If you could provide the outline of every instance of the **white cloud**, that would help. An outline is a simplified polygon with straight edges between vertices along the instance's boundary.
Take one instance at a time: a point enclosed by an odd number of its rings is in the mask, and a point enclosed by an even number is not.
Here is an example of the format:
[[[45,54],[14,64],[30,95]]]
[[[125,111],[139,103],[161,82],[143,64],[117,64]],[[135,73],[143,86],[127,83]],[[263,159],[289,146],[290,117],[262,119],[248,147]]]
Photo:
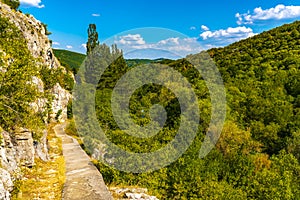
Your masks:
[[[159,45],[167,45],[165,44],[172,45],[179,45],[179,38],[177,37],[175,38],[170,38],[163,40],[159,41],[158,44]]]
[[[215,47],[221,46],[225,46],[231,43],[256,35],[251,28],[248,28],[244,26],[240,26],[238,27],[233,27],[235,28],[230,27],[226,29],[222,29],[214,31],[206,31],[200,34],[200,36],[202,39],[201,43],[207,47],[211,46],[211,45]]]
[[[209,28],[207,26],[203,25],[201,25],[201,29],[204,31],[209,31]]]
[[[100,17],[101,15],[97,13],[92,14],[93,17]]]
[[[245,24],[252,24],[256,21],[275,20],[273,19],[277,20],[292,19],[300,17],[300,6],[296,6],[290,5],[292,6],[286,6],[282,4],[280,4],[272,8],[266,9],[264,10],[260,7],[255,8],[251,14],[248,10],[248,13],[247,13],[242,14],[238,13],[235,15],[238,20],[237,21],[238,25]]]
[[[42,3],[41,0],[20,0],[20,3],[23,5],[31,7],[43,8],[46,7],[42,4],[40,3]]]
[[[67,45],[66,48],[68,49],[72,49],[74,47],[70,45]]]
[[[84,44],[81,44],[81,47],[85,49],[87,49],[85,42]]]
[[[203,40],[206,40],[210,38],[218,39],[223,38],[236,38],[240,39],[250,37],[254,35],[253,31],[251,28],[247,28],[244,26],[241,26],[233,28],[231,27],[227,28],[226,30],[222,29],[215,31],[206,31],[200,34],[200,38],[201,36]]]
[[[196,27],[195,26],[191,26],[190,29],[191,30],[196,30]]]
[[[118,44],[125,45],[133,45],[131,46],[138,45],[144,45],[146,43],[142,36],[139,34],[127,34],[129,35],[121,36],[120,35],[120,40],[116,42],[118,43],[116,44],[120,43]]]
[[[130,54],[130,52],[134,52],[137,50],[144,53],[147,49],[152,51],[153,49],[158,50],[161,52],[165,52],[165,56],[167,51],[168,52],[173,55],[178,55],[178,57],[183,57],[189,54],[196,53],[198,53],[204,49],[200,46],[200,43],[196,40],[199,38],[186,38],[172,37],[153,43],[147,43],[144,39],[140,34],[133,34],[135,35],[128,34],[130,35],[120,36],[114,41],[118,46],[119,48],[123,50],[125,56],[126,55]]]
[[[60,43],[59,42],[55,42],[55,41],[51,44],[58,46],[60,46]]]

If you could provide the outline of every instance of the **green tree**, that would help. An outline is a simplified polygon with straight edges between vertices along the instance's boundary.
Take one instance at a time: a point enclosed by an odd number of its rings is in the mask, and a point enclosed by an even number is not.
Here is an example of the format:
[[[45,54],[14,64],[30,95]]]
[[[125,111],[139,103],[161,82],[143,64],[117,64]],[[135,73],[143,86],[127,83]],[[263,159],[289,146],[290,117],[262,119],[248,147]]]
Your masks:
[[[87,55],[91,53],[94,48],[99,44],[98,38],[98,34],[96,29],[96,25],[94,24],[90,24],[88,30],[88,41],[86,45],[87,51]]]
[[[154,84],[145,85],[134,92],[131,97],[129,107],[131,119],[138,125],[145,125],[150,121],[149,114],[149,108],[154,104],[158,103],[164,107],[167,112],[167,120],[162,132],[150,138],[144,139],[128,136],[124,131],[120,130],[113,118],[111,104],[111,95],[117,81],[129,70],[140,64],[156,62],[167,65],[179,72],[190,82],[198,97],[199,108],[201,112],[199,130],[193,144],[177,161],[166,167],[154,172],[138,174],[121,172],[100,162],[97,165],[103,175],[106,182],[113,185],[135,185],[147,188],[160,199],[299,199],[300,195],[299,169],[300,113],[299,67],[300,63],[300,36],[296,30],[300,30],[299,21],[272,30],[222,48],[207,50],[218,66],[227,90],[228,116],[221,135],[215,148],[203,159],[198,158],[200,148],[208,128],[211,117],[211,104],[209,91],[202,77],[193,66],[184,59],[174,61],[128,60],[124,61],[122,57],[114,56],[114,48],[110,48],[104,44],[94,49],[88,56],[89,60],[85,63],[84,80],[89,83],[97,84],[95,102],[95,108],[98,120],[107,137],[116,145],[128,151],[142,153],[155,151],[170,142],[174,137],[179,126],[180,117],[178,102],[173,93],[165,88]],[[109,66],[104,69],[100,80],[93,78],[97,72],[96,65]],[[86,139],[87,145],[93,147],[93,139],[96,135]],[[89,108],[87,103],[80,113],[86,113]],[[129,79],[133,81],[138,81],[138,75]],[[167,73],[157,75],[167,77]],[[131,162],[127,163],[131,165],[138,164]],[[86,115],[87,123],[90,116]],[[128,62],[130,67],[125,67]],[[210,131],[215,130],[211,126]]]

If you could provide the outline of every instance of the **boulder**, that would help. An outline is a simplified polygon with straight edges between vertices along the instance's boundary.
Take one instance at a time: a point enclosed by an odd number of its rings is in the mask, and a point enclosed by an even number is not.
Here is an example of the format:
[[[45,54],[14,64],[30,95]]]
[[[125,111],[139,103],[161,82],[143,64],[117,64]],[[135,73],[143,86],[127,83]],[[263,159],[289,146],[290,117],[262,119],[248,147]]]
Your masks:
[[[43,133],[43,135],[39,141],[34,141],[35,152],[36,156],[40,158],[40,159],[44,161],[48,161],[49,160],[48,147],[47,134],[47,130],[44,130]]]
[[[11,138],[9,133],[5,131],[1,131],[0,135],[2,139],[0,147],[0,160],[1,166],[11,173],[15,172],[16,171],[18,167],[16,159],[16,150],[14,146]]]
[[[32,136],[32,134],[28,129],[20,128],[17,130],[16,130],[14,134],[16,146],[16,157],[17,161],[20,165],[28,167],[32,167],[34,164],[35,151],[34,144]]]

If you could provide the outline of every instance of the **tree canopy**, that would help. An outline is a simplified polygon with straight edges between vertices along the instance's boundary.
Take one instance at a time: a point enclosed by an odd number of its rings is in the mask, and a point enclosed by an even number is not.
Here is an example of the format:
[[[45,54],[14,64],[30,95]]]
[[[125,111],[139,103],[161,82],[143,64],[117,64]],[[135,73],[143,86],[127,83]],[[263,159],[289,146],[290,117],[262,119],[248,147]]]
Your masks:
[[[147,188],[160,199],[291,199],[300,199],[300,167],[299,163],[300,125],[300,93],[299,89],[300,79],[299,69],[300,63],[300,21],[285,25],[272,30],[222,48],[216,48],[206,51],[215,62],[223,78],[227,94],[228,115],[221,136],[215,148],[203,159],[199,159],[199,150],[208,127],[211,115],[210,95],[204,80],[191,63],[184,59],[173,61],[169,60],[157,61],[158,63],[165,64],[181,73],[190,82],[198,97],[200,113],[200,127],[193,143],[185,153],[175,162],[157,171],[139,174],[122,172],[105,165],[100,161],[96,164],[102,173],[106,183],[114,185],[133,185]],[[158,103],[164,107],[167,112],[167,120],[161,132],[150,138],[136,138],[127,134],[119,128],[112,114],[111,100],[113,91],[117,81],[136,64],[128,66],[122,56],[111,63],[106,69],[98,83],[95,97],[97,118],[106,135],[113,143],[130,152],[146,153],[155,151],[163,147],[173,139],[179,126],[180,112],[180,106],[177,99],[171,91],[162,86],[154,84],[145,85],[134,92],[130,101],[130,117],[137,124],[143,126],[148,124],[151,119],[149,114],[151,106]],[[85,145],[93,151],[96,135],[86,138]],[[96,71],[86,68],[86,83],[93,79],[87,71]],[[108,56],[113,56],[113,51],[105,45],[100,45],[107,50]],[[129,166],[137,163],[128,163]]]
[[[87,55],[92,52],[95,47],[99,44],[98,37],[98,33],[96,29],[96,25],[94,24],[89,24],[88,33],[88,40],[86,45],[87,51]]]

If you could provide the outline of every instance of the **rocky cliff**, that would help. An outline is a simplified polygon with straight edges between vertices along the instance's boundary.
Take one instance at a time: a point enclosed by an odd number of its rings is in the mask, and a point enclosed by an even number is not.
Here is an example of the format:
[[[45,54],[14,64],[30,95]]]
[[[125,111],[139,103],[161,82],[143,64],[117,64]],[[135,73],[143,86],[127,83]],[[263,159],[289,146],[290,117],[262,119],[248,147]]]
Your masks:
[[[46,34],[45,25],[41,22],[33,17],[32,15],[24,14],[20,12],[12,10],[9,6],[0,2],[0,15],[5,17],[9,19],[22,33],[27,42],[28,48],[32,55],[41,63],[38,64],[46,66],[50,69],[61,69],[63,73],[67,73],[64,68],[60,64],[58,60],[54,55],[51,46],[51,42]],[[68,102],[71,97],[70,93],[64,89],[57,83],[51,90],[55,97],[52,102],[52,110],[51,117],[54,118],[59,110],[61,110],[60,120],[64,120],[67,115],[67,106]],[[36,77],[33,77],[33,82],[37,84],[38,88],[43,91],[43,81]],[[46,102],[42,100],[38,102],[34,102],[37,104],[32,106],[41,108]]]
[[[24,127],[14,127],[8,130],[3,130],[3,125],[0,123],[0,199],[10,199],[10,193],[13,189],[13,183],[15,179],[23,179],[20,167],[32,167],[34,164],[36,156],[44,161],[48,161],[47,134],[46,128],[40,132],[42,133],[39,137],[35,137],[35,132]],[[9,6],[0,2],[0,17],[8,19],[21,33],[22,37],[26,40],[28,49],[34,60],[38,70],[42,70],[43,67],[46,67],[48,71],[55,70],[59,70],[60,73],[69,73],[60,64],[55,57],[51,48],[51,41],[48,39],[44,24],[37,20],[33,16],[23,14],[19,11],[12,10]],[[45,98],[46,95],[38,98],[33,102],[30,102],[31,110],[44,114],[44,122],[47,128],[47,123],[52,120],[57,120],[64,121],[67,117],[67,106],[71,96],[70,92],[65,89],[58,80],[56,83],[49,84],[42,80],[41,76],[32,76],[32,83],[35,84],[39,93],[46,93],[45,84],[51,85],[51,88],[47,88],[47,96],[51,95],[51,98]],[[0,73],[6,73],[9,63],[4,61],[0,56]],[[0,55],[7,55],[0,45]]]

